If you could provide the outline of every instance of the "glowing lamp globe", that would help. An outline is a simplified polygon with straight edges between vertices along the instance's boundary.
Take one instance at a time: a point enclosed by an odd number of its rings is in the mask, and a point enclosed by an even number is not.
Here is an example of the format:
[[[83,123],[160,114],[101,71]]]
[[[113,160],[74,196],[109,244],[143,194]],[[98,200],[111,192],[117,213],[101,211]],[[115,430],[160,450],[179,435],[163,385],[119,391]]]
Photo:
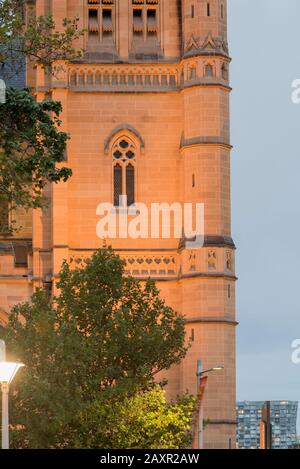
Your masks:
[[[19,363],[2,361],[1,363],[0,361],[0,383],[5,383],[10,384],[15,376],[19,369],[24,366],[22,363]]]

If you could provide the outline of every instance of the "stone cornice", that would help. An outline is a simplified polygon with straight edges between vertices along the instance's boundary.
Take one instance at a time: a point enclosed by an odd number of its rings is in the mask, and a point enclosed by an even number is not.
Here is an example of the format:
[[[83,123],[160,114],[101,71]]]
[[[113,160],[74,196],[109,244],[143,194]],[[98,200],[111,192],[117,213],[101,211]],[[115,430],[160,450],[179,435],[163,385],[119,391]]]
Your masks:
[[[212,317],[206,316],[208,317],[203,316],[199,316],[199,317],[186,318],[186,323],[189,324],[197,323],[208,324],[217,324],[215,323],[233,326],[237,327],[239,323],[233,319],[231,319],[224,317]]]
[[[226,248],[236,249],[234,242],[230,236],[216,235],[205,235],[203,247],[207,247]],[[150,252],[179,252],[182,248],[144,248],[128,248],[114,247],[113,250],[119,252],[141,252],[145,253]],[[71,251],[78,252],[93,252],[102,247],[103,246],[91,247],[83,247],[64,245],[55,245],[50,248],[46,250],[49,252],[53,249],[67,249]],[[39,250],[42,248],[34,247],[34,250]]]
[[[209,82],[208,80],[203,78],[203,79],[199,78],[198,80],[192,80],[194,81],[189,83],[187,82],[185,83],[180,86],[180,91],[182,91],[195,87],[206,87],[221,88],[227,92],[231,92],[232,88],[225,83],[225,81],[219,81],[212,79],[216,77],[212,77]]]
[[[203,57],[204,58],[213,57],[214,59],[219,58],[229,63],[233,60],[227,55],[216,51],[214,52],[202,52],[198,50],[193,51],[195,52],[189,54],[185,54],[179,57],[162,58],[156,61],[146,60],[126,60],[106,61],[102,61],[98,59],[92,60],[84,60],[84,58],[80,60],[74,61],[70,61],[69,64],[70,67],[79,66],[97,66],[102,65],[108,67],[114,66],[116,67],[120,67],[149,66],[157,67],[162,66],[175,66],[182,65],[186,60],[191,59],[199,58]]]
[[[209,419],[208,417],[207,425],[237,425],[237,421],[232,419]]]
[[[185,279],[203,278],[206,279],[224,279],[236,281],[238,280],[236,276],[233,274],[221,272],[212,272],[214,273],[208,272],[200,272],[196,273],[193,273],[178,275],[178,280]]]
[[[180,145],[180,150],[184,150],[184,149],[196,146],[211,145],[216,146],[220,146],[224,147],[229,150],[233,149],[229,142],[227,142],[223,141],[220,137],[211,136],[207,136],[209,137],[196,137],[188,139],[186,139],[182,137]]]

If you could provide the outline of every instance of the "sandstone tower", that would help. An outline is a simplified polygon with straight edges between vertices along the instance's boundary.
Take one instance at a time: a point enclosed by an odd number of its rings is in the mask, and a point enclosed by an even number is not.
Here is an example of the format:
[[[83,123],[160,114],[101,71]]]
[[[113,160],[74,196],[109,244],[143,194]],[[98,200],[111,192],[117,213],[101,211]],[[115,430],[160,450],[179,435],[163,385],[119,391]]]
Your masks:
[[[230,213],[229,59],[227,41],[227,6],[224,0],[38,0],[28,4],[39,15],[52,13],[58,26],[65,17],[79,17],[79,27],[87,30],[76,46],[85,49],[84,57],[73,63],[61,64],[61,71],[49,79],[40,69],[27,71],[28,84],[35,87],[38,101],[50,96],[63,104],[63,129],[71,134],[66,157],[68,166],[74,171],[70,181],[49,188],[50,208],[44,212],[36,211],[31,215],[18,214],[24,229],[13,236],[2,234],[0,242],[0,320],[4,321],[11,306],[29,296],[36,287],[53,288],[63,259],[89,255],[104,243],[95,233],[99,217],[95,211],[100,202],[114,203],[117,213],[119,195],[127,195],[128,206],[143,201],[148,207],[151,203],[202,202],[205,208],[205,235],[203,249],[192,249],[186,242],[185,237],[125,239],[116,236],[106,240],[126,261],[127,272],[142,280],[152,276],[169,304],[187,317],[187,336],[191,338],[192,345],[184,362],[167,373],[169,396],[188,390],[195,393],[197,359],[202,359],[205,369],[222,364],[225,370],[210,375],[205,398],[205,418],[210,420],[204,434],[205,448],[226,448],[235,446],[235,247],[231,238]]]

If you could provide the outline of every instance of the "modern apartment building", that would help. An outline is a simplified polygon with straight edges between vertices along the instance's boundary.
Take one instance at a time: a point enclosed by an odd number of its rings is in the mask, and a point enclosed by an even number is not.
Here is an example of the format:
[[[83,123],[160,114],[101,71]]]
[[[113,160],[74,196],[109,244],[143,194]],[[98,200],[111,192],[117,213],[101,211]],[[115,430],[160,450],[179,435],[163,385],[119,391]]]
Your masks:
[[[274,449],[287,449],[297,443],[297,421],[298,401],[271,401],[272,445]],[[237,430],[237,447],[240,449],[259,449],[260,445],[260,422],[264,401],[244,401],[237,403],[237,419],[238,423]]]

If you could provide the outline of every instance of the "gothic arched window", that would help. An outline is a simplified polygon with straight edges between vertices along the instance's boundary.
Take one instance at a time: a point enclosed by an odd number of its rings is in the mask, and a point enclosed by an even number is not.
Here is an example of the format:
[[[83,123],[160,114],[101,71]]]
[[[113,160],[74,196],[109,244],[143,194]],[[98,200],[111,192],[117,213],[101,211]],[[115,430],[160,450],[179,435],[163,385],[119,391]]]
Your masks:
[[[132,140],[127,137],[121,136],[115,143],[112,148],[113,166],[113,185],[114,195],[113,193],[114,205],[117,207],[125,203],[124,198],[122,202],[122,197],[127,197],[127,206],[132,206],[135,202],[135,171],[137,150],[135,145]]]
[[[196,79],[197,77],[197,71],[195,66],[192,66],[189,70],[189,79]]]

